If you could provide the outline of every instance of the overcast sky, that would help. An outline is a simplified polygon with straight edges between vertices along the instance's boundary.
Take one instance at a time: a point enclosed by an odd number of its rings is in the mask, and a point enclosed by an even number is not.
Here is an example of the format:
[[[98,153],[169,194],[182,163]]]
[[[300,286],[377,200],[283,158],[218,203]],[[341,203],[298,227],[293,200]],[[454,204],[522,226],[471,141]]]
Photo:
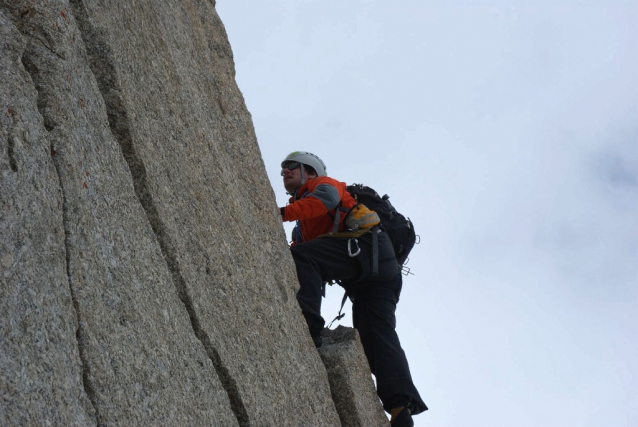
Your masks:
[[[327,163],[329,175],[347,183],[362,182],[390,195],[395,207],[412,219],[422,240],[409,259],[413,275],[406,278],[397,313],[398,329],[417,386],[431,410],[414,418],[417,426],[638,426],[638,1],[445,1],[409,0],[383,1],[217,0],[217,9],[226,27],[234,53],[238,82],[252,116],[267,172],[281,207],[287,200],[279,174],[281,160],[292,150],[315,152]],[[336,314],[342,291],[331,288],[323,310],[327,321]]]

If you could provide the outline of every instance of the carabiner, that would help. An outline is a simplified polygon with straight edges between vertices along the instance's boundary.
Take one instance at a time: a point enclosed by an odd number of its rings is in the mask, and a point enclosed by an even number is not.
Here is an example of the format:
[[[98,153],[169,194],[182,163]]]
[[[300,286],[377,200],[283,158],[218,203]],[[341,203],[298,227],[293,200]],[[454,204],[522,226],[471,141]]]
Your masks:
[[[350,238],[348,241],[348,253],[350,257],[356,257],[361,251],[361,249],[358,244],[358,239],[354,238]],[[353,255],[351,245],[353,239],[357,248],[357,250]]]

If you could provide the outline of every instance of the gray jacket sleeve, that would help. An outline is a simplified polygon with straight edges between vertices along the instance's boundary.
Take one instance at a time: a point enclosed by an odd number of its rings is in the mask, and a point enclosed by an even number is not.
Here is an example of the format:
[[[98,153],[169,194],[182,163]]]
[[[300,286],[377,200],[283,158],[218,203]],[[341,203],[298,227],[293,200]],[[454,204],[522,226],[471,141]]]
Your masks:
[[[340,200],[339,194],[337,189],[331,185],[327,184],[319,184],[314,190],[308,197],[314,197],[320,200],[325,205],[328,210],[332,210],[339,204]]]

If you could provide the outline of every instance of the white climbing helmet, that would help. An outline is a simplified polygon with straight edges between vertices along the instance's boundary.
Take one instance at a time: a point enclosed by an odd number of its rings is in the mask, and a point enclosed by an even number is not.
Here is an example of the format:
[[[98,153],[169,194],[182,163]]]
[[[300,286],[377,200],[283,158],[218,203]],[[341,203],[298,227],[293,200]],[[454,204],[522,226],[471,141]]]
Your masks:
[[[283,170],[284,165],[290,162],[298,162],[304,165],[310,166],[316,171],[318,176],[327,176],[326,170],[326,166],[322,160],[317,156],[311,153],[307,152],[300,151],[296,151],[291,153],[282,161],[281,166]]]

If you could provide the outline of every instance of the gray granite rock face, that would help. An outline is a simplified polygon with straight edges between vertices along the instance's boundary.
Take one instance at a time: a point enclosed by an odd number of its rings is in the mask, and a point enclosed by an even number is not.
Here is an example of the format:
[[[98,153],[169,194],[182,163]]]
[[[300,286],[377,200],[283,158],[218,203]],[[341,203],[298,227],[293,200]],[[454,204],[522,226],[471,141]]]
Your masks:
[[[326,329],[322,332],[323,344],[319,352],[328,372],[332,394],[343,427],[389,427],[389,421],[378,398],[365,355],[356,329],[340,326],[333,330]]]
[[[3,27],[13,34],[17,44],[7,68],[6,84],[15,87],[7,104],[14,114],[6,129],[13,133],[9,168],[3,167],[3,175],[13,180],[30,182],[30,170],[47,171],[38,201],[54,205],[54,212],[39,211],[24,203],[25,192],[13,192],[15,218],[2,219],[14,235],[38,236],[55,250],[43,257],[38,244],[26,245],[38,266],[16,263],[2,290],[12,292],[41,283],[33,298],[34,312],[22,310],[23,300],[18,292],[2,313],[8,323],[8,335],[16,337],[0,350],[33,362],[53,376],[62,376],[54,366],[40,365],[41,347],[52,347],[45,354],[68,358],[73,355],[74,383],[82,386],[67,393],[65,386],[49,385],[47,376],[37,376],[29,393],[9,393],[13,401],[24,402],[24,406],[2,405],[9,417],[46,425],[39,408],[29,404],[29,400],[42,398],[47,411],[57,415],[51,420],[54,424],[101,425],[238,425],[227,395],[201,342],[195,337],[188,314],[179,299],[156,238],[134,192],[131,176],[118,144],[109,129],[105,107],[85,55],[83,44],[69,6],[61,2],[14,2],[3,11]],[[85,409],[86,416],[71,406],[43,397],[37,389],[51,386],[52,395],[67,401],[74,398],[74,406]],[[36,313],[54,313],[65,320],[64,328],[32,317]],[[36,335],[31,341],[20,340],[18,325]],[[72,347],[58,348],[55,336],[64,336]],[[24,382],[9,371],[7,381]],[[27,147],[39,155],[28,157]],[[48,303],[61,298],[64,305]],[[16,325],[15,316],[24,318]],[[57,272],[49,279],[48,271]],[[22,134],[14,129],[23,126]]]
[[[21,57],[26,45],[25,40],[4,13],[0,12],[0,129],[0,322],[0,425],[93,425],[95,414],[83,387],[81,362],[76,337],[77,322],[66,271],[63,217],[62,210],[63,200],[56,171],[51,159],[49,137],[37,108],[37,93],[21,64]]]
[[[0,261],[2,268],[0,367],[0,418],[13,424],[56,425],[238,425],[319,426],[339,424],[324,367],[310,339],[295,298],[296,276],[248,112],[234,80],[232,52],[211,1],[89,0],[0,0],[2,108],[1,112]]]

